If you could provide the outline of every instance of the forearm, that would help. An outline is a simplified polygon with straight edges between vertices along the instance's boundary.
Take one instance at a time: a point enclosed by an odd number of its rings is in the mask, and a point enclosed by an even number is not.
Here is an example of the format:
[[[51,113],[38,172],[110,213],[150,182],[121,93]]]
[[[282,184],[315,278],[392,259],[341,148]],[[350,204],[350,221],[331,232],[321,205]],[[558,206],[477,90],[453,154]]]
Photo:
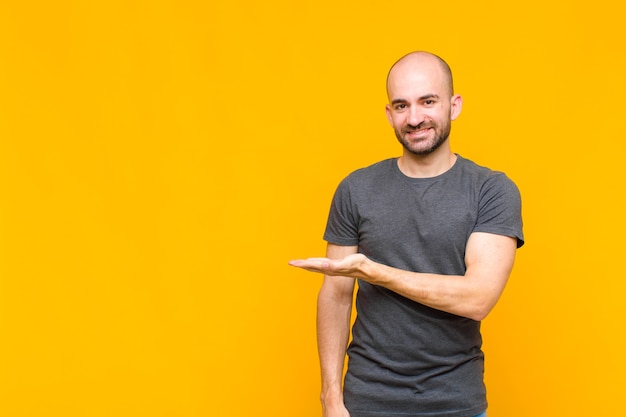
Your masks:
[[[513,266],[517,240],[509,237],[475,232],[470,238],[466,250],[466,270],[464,275],[441,275],[406,271],[376,263],[366,258],[359,263],[359,272],[365,280],[373,284],[385,287],[419,303],[447,312],[479,321],[485,318],[497,302],[505,286]]]
[[[324,285],[321,290],[318,299],[317,327],[318,349],[320,361],[322,384],[321,399],[323,403],[337,401],[343,402],[342,382],[344,363],[349,336],[350,320],[352,308],[352,294],[338,292],[331,285]],[[325,280],[346,280],[346,278],[328,277]]]
[[[492,297],[480,280],[475,280],[470,277],[457,275],[440,275],[407,271],[387,266],[367,259],[363,266],[363,279],[372,284],[382,286],[403,296],[424,305],[453,314],[481,321],[491,309],[497,300]]]

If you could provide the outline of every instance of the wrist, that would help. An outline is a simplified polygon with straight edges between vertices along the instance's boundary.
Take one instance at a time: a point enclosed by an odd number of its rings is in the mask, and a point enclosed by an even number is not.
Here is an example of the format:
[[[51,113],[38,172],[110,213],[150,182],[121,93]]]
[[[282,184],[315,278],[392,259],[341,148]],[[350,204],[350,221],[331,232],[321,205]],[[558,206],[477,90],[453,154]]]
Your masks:
[[[320,399],[322,403],[331,403],[337,401],[343,402],[343,394],[341,386],[337,386],[333,384],[333,386],[329,387],[323,387],[320,395]]]
[[[372,281],[374,276],[373,272],[375,268],[375,262],[371,261],[368,257],[364,257],[362,261],[359,266],[359,277],[363,279],[368,282]]]
[[[334,391],[330,392],[322,392],[320,396],[320,401],[323,406],[328,407],[338,404],[343,404],[343,395],[341,391]]]

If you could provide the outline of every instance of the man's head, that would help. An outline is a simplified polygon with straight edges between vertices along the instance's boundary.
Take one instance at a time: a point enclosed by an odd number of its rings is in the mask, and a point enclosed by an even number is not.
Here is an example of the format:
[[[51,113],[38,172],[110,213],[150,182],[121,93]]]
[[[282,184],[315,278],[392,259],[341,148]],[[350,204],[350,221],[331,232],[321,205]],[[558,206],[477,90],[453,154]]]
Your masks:
[[[387,116],[395,132],[397,138],[407,151],[416,155],[427,155],[437,150],[449,137],[451,121],[455,119],[461,111],[462,101],[460,96],[454,95],[452,77],[450,69],[446,62],[434,54],[419,51],[407,54],[396,62],[390,70],[387,79],[387,91],[389,102],[386,107]]]

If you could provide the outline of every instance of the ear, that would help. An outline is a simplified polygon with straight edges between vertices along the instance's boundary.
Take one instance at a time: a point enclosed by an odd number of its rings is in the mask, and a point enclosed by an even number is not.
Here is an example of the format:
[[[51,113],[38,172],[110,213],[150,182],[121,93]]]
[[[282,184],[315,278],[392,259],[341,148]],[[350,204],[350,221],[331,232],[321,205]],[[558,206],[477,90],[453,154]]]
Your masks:
[[[456,119],[459,115],[461,113],[463,101],[461,96],[457,94],[452,97],[451,100],[450,116],[451,120],[456,120]]]
[[[389,104],[388,103],[385,107],[385,111],[386,111],[387,118],[390,124],[393,126],[393,121],[391,113],[391,108]]]

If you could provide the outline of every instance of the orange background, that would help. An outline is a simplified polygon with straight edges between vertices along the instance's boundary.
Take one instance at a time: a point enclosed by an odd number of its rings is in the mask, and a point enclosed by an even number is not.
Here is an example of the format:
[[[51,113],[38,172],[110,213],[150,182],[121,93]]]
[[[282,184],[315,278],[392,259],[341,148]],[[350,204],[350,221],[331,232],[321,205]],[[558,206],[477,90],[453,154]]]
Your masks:
[[[527,245],[519,251],[514,273],[500,303],[484,323],[490,417],[620,415],[625,372],[625,284],[620,245],[625,232],[623,198],[624,104],[623,10],[614,1],[440,2],[367,3],[327,1],[61,1],[0,3],[0,416],[273,416],[319,416],[319,380],[314,331],[315,299],[321,278],[286,266],[288,259],[323,254],[322,233],[330,200],[338,181],[354,169],[401,152],[384,115],[386,71],[396,58],[414,49],[432,50],[448,60],[454,71],[457,90],[465,98],[463,113],[453,125],[453,150],[477,162],[506,172],[521,188]]]

